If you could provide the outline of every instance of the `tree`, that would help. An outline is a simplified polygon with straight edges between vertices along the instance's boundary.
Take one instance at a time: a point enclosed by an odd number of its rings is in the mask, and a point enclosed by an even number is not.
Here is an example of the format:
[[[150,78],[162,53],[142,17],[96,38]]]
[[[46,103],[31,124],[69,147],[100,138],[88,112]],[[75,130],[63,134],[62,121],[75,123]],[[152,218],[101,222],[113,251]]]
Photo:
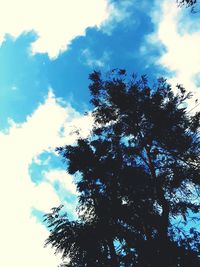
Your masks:
[[[177,0],[177,1],[180,6],[185,5],[189,7],[190,7],[196,4],[197,2],[197,0]]]
[[[185,6],[192,9],[190,10],[195,13],[196,11],[197,13],[197,9],[196,8],[198,4],[198,0],[176,0],[178,5],[178,6],[183,7],[181,6]]]
[[[71,261],[65,266],[102,266],[153,267],[157,266],[168,267],[177,266],[186,267],[199,265],[199,236],[196,228],[188,220],[198,221],[199,204],[200,146],[199,138],[200,112],[193,115],[187,112],[184,102],[191,96],[181,85],[177,85],[178,92],[175,94],[165,80],[161,78],[150,88],[147,78],[143,75],[139,80],[134,75],[128,78],[125,70],[114,70],[104,76],[98,72],[93,72],[90,76],[91,81],[90,90],[92,96],[91,101],[94,107],[92,114],[94,119],[94,128],[90,136],[85,139],[79,139],[75,145],[58,148],[59,152],[67,162],[67,171],[74,175],[78,172],[79,178],[76,184],[79,194],[78,221],[69,221],[66,214],[59,208],[46,215],[46,220],[51,232],[46,244],[50,244],[58,251],[62,251],[64,259],[69,257]]]

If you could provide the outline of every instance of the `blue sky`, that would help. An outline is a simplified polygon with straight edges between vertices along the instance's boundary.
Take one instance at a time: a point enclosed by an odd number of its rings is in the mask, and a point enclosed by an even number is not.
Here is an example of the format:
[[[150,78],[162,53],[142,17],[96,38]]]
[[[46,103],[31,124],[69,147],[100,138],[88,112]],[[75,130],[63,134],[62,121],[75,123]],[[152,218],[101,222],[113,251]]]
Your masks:
[[[73,182],[74,178],[65,172],[65,165],[55,152],[55,147],[74,143],[77,137],[75,133],[76,129],[80,129],[83,137],[88,136],[92,126],[92,119],[89,114],[84,117],[84,112],[90,110],[88,84],[88,76],[94,69],[108,71],[114,68],[125,68],[131,73],[146,74],[153,80],[161,76],[165,76],[174,87],[177,83],[183,84],[188,90],[193,92],[194,96],[188,103],[188,108],[193,108],[195,99],[199,98],[200,74],[200,14],[191,14],[189,9],[178,9],[175,4],[175,0],[154,1],[144,0],[62,0],[56,1],[22,0],[10,1],[0,0],[0,120],[1,186],[0,199],[2,215],[0,233],[2,240],[0,265],[10,267],[14,265],[23,267],[27,266],[27,261],[30,267],[47,265],[51,267],[57,266],[59,262],[59,256],[54,256],[50,248],[43,248],[44,241],[48,234],[47,230],[41,222],[42,214],[49,211],[51,207],[64,203],[71,217],[75,217],[76,191]]]

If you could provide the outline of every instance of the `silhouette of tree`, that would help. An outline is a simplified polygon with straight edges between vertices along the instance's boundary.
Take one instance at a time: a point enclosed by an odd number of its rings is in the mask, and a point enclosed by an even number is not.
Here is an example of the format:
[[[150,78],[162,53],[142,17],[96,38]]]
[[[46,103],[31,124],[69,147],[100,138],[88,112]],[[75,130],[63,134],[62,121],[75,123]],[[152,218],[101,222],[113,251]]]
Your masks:
[[[79,195],[78,220],[70,221],[60,208],[55,208],[45,217],[51,232],[46,244],[51,244],[56,250],[62,252],[63,259],[69,258],[69,263],[64,266],[110,267],[115,266],[154,267],[158,266],[167,267],[194,267],[199,266],[199,245],[200,238],[194,223],[198,221],[199,204],[200,146],[199,138],[200,112],[193,115],[186,112],[185,102],[191,95],[181,86],[177,84],[177,93],[175,94],[165,80],[161,78],[150,88],[146,76],[142,76],[139,80],[135,75],[128,78],[125,70],[115,70],[105,75],[95,71],[90,76],[91,81],[90,90],[92,96],[91,101],[94,107],[92,114],[94,119],[94,128],[90,136],[86,139],[79,139],[76,145],[58,148],[59,152],[67,162],[67,171],[71,174],[78,173],[79,179],[76,184]]]
[[[197,0],[177,0],[178,4],[180,5],[184,5],[191,6],[197,3]]]
[[[199,12],[199,6],[197,9],[197,5],[199,5],[199,1],[197,0],[176,0],[179,7],[185,6],[192,9],[190,10],[194,13]]]

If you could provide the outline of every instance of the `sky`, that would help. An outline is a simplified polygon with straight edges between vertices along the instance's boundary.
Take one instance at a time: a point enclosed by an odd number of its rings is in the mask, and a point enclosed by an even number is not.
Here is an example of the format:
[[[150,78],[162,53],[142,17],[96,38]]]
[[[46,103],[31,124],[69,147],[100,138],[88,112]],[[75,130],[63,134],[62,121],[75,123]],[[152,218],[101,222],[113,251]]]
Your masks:
[[[84,111],[91,111],[88,76],[94,70],[108,71],[114,68],[124,68],[130,73],[147,74],[152,81],[162,76],[168,79],[174,88],[177,83],[184,85],[187,90],[192,92],[194,96],[188,103],[189,110],[195,106],[195,100],[200,98],[200,13],[191,13],[189,9],[183,8],[177,8],[175,0],[75,0],[0,0],[0,157],[1,161],[0,168],[1,185],[0,190],[0,207],[1,211],[0,230],[1,241],[0,246],[0,266],[12,267],[10,266],[30,267],[41,266],[56,267],[60,262],[60,256],[54,254],[50,247],[44,248],[44,243],[48,235],[48,231],[42,222],[44,213],[49,212],[51,208],[63,203],[71,219],[76,218],[75,208],[77,201],[77,194],[73,177],[66,172],[66,165],[55,151],[56,147],[74,143],[77,137],[76,130],[80,130],[81,137],[88,137],[92,128],[92,119],[89,112],[86,116]],[[198,106],[192,111],[198,111]]]

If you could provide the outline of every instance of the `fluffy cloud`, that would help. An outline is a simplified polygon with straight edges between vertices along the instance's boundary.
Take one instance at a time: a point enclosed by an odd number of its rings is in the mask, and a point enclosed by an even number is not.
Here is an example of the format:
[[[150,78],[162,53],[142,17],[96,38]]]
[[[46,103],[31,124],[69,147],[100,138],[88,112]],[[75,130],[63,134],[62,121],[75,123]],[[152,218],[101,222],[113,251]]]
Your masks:
[[[46,173],[45,172],[46,179],[52,183],[55,181],[59,181],[63,188],[64,188],[69,191],[73,194],[75,195],[77,194],[76,187],[73,180],[73,176],[72,176],[68,174],[63,170],[52,170]]]
[[[111,34],[113,30],[117,25],[119,23],[123,21],[124,19],[127,23],[127,21],[130,23],[130,21],[133,22],[133,18],[131,18],[131,20],[126,20],[131,16],[131,12],[130,11],[136,4],[135,0],[124,0],[122,1],[113,1],[112,4],[110,4],[108,9],[109,11],[110,16],[108,16],[108,19],[103,22],[101,26],[101,28],[103,31],[105,33],[109,35]],[[140,8],[142,8],[143,4],[144,3],[140,2]]]
[[[199,47],[200,41],[200,31],[198,30],[192,31],[192,28],[195,29],[195,24],[199,22],[191,19],[186,16],[180,17],[182,9],[178,9],[176,5],[175,1],[171,1],[167,0],[162,4],[161,8],[162,12],[156,11],[153,15],[154,22],[157,23],[157,29],[155,33],[151,36],[150,41],[154,43],[158,41],[165,46],[166,51],[161,57],[157,63],[163,66],[174,73],[173,77],[168,81],[173,85],[179,84],[183,84],[185,88],[194,93],[194,98],[190,102],[190,108],[195,106],[195,99],[200,98],[200,91],[196,84],[196,78],[200,73],[200,51]],[[187,27],[188,24],[191,27]]]
[[[108,5],[108,0],[102,0],[59,0],[60,1],[52,0],[51,1],[45,0],[18,0],[14,1],[10,0],[0,0],[0,42],[3,41],[5,34],[10,34],[14,37],[18,37],[21,33],[29,31],[35,31],[39,38],[32,44],[32,53],[43,52],[47,52],[50,57],[56,57],[59,53],[65,49],[72,39],[79,35],[84,35],[85,31],[87,27],[100,26],[102,22],[106,20],[109,16]]]
[[[92,120],[90,116],[83,117],[70,107],[65,105],[55,98],[51,90],[44,103],[40,105],[34,113],[23,123],[19,125],[12,122],[9,131],[6,133],[0,132],[0,154],[1,162],[0,173],[1,177],[0,204],[1,213],[0,230],[1,241],[0,248],[1,252],[0,265],[9,267],[14,266],[19,266],[23,267],[28,266],[32,267],[39,266],[45,266],[54,267],[58,265],[59,257],[55,257],[51,249],[43,248],[44,242],[48,235],[48,231],[31,214],[32,208],[47,212],[52,207],[60,204],[60,197],[57,193],[52,185],[54,180],[59,179],[73,195],[75,193],[75,189],[72,183],[72,178],[65,182],[63,171],[53,171],[46,174],[46,178],[41,183],[37,185],[32,182],[28,172],[29,166],[33,159],[44,151],[51,151],[56,146],[73,143],[77,137],[67,129],[71,126],[78,123],[78,126],[81,130],[81,134],[88,135],[92,125]],[[65,129],[64,133],[60,134],[63,128]]]
[[[105,67],[106,64],[107,66],[108,68],[108,62],[110,59],[110,53],[105,51],[103,53],[101,57],[100,58],[96,58],[92,52],[88,49],[84,49],[82,52],[82,55],[84,63],[90,67],[93,68],[97,67],[98,68]]]

